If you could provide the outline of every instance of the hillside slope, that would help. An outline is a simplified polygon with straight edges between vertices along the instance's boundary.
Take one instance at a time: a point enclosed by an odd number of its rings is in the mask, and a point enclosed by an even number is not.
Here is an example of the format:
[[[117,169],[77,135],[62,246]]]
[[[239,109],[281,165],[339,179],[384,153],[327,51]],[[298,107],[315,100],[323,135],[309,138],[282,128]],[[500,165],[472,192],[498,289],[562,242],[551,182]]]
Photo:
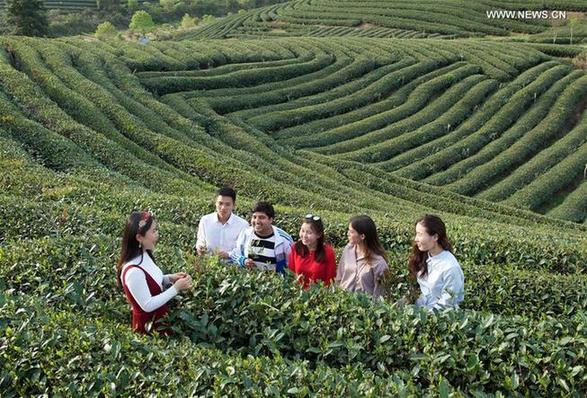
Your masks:
[[[223,40],[111,44],[89,38],[47,39],[0,37],[0,232],[0,390],[3,396],[126,396],[170,394],[180,396],[399,396],[498,395],[581,396],[587,389],[585,365],[587,288],[587,233],[584,182],[576,178],[585,156],[585,74],[533,47],[522,44],[435,40],[386,40],[362,38],[290,38],[271,40]],[[239,195],[237,212],[247,218],[256,199],[276,203],[276,223],[296,236],[301,217],[309,212],[323,216],[328,240],[338,249],[345,246],[348,218],[359,213],[372,215],[390,259],[391,274],[386,281],[386,302],[332,288],[301,290],[290,275],[284,277],[219,265],[214,258],[194,260],[195,229],[200,216],[211,211],[215,188],[225,184],[235,185]],[[133,211],[149,209],[157,220],[162,239],[156,250],[157,261],[166,272],[188,271],[195,276],[194,290],[174,300],[171,316],[177,334],[169,339],[135,336],[128,324],[128,305],[117,285],[114,271],[124,219]],[[393,303],[408,291],[406,261],[413,237],[414,219],[431,211],[444,218],[466,277],[466,299],[461,309],[432,315],[411,306],[399,308]],[[432,179],[454,177],[450,183],[433,185]],[[514,153],[507,164],[499,163],[501,153]],[[477,165],[479,171],[468,171],[459,161]],[[489,196],[504,191],[504,201]],[[454,147],[454,155],[439,156]]]
[[[296,0],[285,3],[270,6],[231,16],[208,26],[182,35],[187,39],[211,39],[237,37],[246,38],[263,38],[301,36],[340,36],[390,38],[450,38],[491,36],[540,35],[550,30],[550,22],[544,17],[561,18],[560,12],[568,12],[567,18],[577,13],[582,16],[587,9],[587,2],[580,0],[571,1],[543,0],[520,1],[504,0],[476,0],[472,1],[450,0],[430,0],[417,2],[400,0],[379,1],[375,0],[362,1],[348,0]],[[520,11],[524,13],[521,17],[516,14],[492,14],[501,11]],[[579,32],[578,39],[584,36]]]

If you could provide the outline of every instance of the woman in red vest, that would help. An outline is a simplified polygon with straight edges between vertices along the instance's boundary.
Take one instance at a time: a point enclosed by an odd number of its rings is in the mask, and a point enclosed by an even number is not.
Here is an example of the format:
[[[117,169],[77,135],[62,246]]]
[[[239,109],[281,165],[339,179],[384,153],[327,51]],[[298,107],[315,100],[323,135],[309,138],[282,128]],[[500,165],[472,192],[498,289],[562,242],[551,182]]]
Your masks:
[[[132,306],[132,329],[140,333],[147,333],[154,329],[164,333],[169,332],[157,327],[157,321],[168,312],[167,302],[181,291],[192,287],[192,277],[183,272],[165,275],[156,264],[153,251],[159,237],[156,223],[152,216],[149,212],[133,212],[127,221],[122,240],[121,254],[117,267],[118,282],[122,286],[127,299]]]
[[[294,245],[290,253],[288,261],[288,267],[296,274],[301,275],[300,282],[307,288],[312,282],[322,281],[327,287],[336,275],[336,260],[334,251],[331,245],[325,243],[323,222],[319,216],[308,214],[304,219],[300,231],[300,238]]]

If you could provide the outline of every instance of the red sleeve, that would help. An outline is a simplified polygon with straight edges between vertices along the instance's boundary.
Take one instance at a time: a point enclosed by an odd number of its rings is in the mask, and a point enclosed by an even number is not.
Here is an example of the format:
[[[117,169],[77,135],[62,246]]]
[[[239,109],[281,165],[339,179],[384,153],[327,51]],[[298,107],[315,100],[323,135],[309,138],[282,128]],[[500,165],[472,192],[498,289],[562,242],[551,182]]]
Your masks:
[[[331,246],[327,245],[326,248],[326,255],[327,253],[326,259],[327,263],[326,264],[326,277],[324,281],[325,285],[328,287],[336,275],[336,259],[334,250]]]
[[[295,261],[296,257],[295,250],[295,243],[291,248],[288,260],[288,265],[289,269],[295,272]]]

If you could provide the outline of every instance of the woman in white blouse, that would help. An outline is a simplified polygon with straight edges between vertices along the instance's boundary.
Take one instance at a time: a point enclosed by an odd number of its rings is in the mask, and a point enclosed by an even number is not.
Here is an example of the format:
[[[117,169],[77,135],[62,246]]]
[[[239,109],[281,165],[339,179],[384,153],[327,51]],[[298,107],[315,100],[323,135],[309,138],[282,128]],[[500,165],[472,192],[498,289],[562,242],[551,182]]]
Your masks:
[[[452,252],[452,247],[448,239],[444,222],[436,215],[426,215],[416,222],[416,234],[412,248],[412,252],[409,259],[409,271],[412,278],[417,279],[422,295],[416,300],[416,305],[432,310],[440,310],[446,308],[457,308],[464,298],[464,277],[461,267]]]
[[[159,238],[156,222],[149,212],[134,212],[127,221],[122,241],[121,254],[117,267],[117,277],[132,308],[132,329],[140,333],[148,333],[153,329],[165,333],[169,331],[165,329],[157,328],[154,324],[168,312],[167,302],[181,291],[192,287],[192,277],[183,272],[165,275],[157,265],[153,254],[154,248]]]

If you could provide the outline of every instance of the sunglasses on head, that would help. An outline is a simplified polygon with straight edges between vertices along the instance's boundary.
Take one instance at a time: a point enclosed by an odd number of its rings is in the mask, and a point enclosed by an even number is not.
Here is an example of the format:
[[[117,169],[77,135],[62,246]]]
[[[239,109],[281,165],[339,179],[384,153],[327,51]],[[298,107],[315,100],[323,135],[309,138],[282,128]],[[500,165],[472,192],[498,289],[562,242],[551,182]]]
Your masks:
[[[320,216],[315,215],[311,214],[307,214],[305,217],[305,219],[310,220],[319,221],[321,219]]]

